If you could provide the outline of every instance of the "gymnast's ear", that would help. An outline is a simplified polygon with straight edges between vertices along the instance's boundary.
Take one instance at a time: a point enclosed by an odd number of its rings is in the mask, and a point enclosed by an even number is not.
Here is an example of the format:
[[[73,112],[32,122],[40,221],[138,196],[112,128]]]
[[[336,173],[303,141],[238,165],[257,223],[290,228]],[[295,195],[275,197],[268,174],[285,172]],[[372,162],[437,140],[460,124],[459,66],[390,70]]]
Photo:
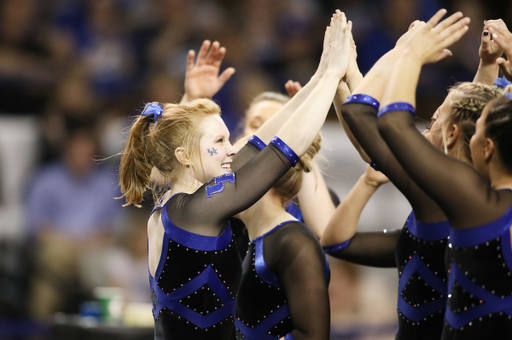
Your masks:
[[[185,148],[183,147],[177,147],[174,153],[176,158],[180,164],[187,167],[191,165],[191,160],[187,157]]]
[[[457,124],[453,124],[447,129],[446,134],[446,146],[448,150],[450,150],[455,147],[460,136],[460,133],[459,128]]]
[[[491,162],[493,158],[496,153],[496,149],[493,140],[490,138],[486,138],[484,150],[484,157],[485,161],[487,164]]]

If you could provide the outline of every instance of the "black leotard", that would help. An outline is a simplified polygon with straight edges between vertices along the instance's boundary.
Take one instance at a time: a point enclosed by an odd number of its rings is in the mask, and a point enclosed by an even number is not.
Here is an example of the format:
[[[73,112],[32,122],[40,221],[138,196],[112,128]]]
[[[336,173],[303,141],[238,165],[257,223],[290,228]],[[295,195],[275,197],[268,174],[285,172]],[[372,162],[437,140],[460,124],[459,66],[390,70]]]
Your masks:
[[[385,114],[378,121],[379,131],[400,163],[414,181],[441,206],[450,221],[452,228],[450,240],[452,246],[448,248],[449,292],[448,307],[443,335],[443,339],[507,339],[512,337],[512,300],[506,298],[511,292],[510,270],[507,259],[511,251],[509,229],[512,222],[510,211],[512,204],[512,192],[508,190],[495,190],[490,187],[488,180],[467,164],[445,155],[425,140],[414,127],[414,121],[409,112],[393,111]],[[482,310],[489,314],[481,315]]]
[[[202,186],[192,194],[178,193],[168,200],[162,209],[161,216],[165,231],[163,246],[159,264],[154,278],[150,275],[155,321],[155,339],[230,339],[234,338],[233,321],[236,295],[238,290],[241,274],[241,262],[228,221],[231,216],[246,209],[266,193],[272,186],[291,166],[290,161],[274,146],[270,145],[260,152],[255,146],[248,143],[236,156],[232,165],[233,172],[213,179]],[[213,237],[201,234],[218,235]]]
[[[283,337],[287,339],[329,339],[329,303],[327,289],[329,277],[329,265],[315,236],[305,225],[295,221],[289,221],[280,224],[268,232],[254,239],[251,243],[243,264],[242,281],[236,307],[236,319],[237,339],[253,340],[276,339]]]

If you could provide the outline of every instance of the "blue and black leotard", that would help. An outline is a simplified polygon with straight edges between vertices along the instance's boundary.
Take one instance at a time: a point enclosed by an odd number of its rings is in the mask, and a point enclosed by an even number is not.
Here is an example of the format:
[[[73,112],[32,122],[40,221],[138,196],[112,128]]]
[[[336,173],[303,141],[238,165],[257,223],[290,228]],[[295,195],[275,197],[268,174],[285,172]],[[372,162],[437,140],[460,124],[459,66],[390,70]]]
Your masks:
[[[380,133],[397,159],[413,180],[444,210],[452,228],[447,252],[448,288],[448,302],[442,340],[461,339],[512,339],[512,302],[510,298],[512,291],[512,281],[510,271],[511,246],[510,239],[512,191],[503,189],[497,190],[490,186],[489,180],[469,165],[446,155],[426,141],[415,128],[412,116],[406,111],[391,111],[380,117],[378,123]]]
[[[246,209],[264,195],[273,185],[291,166],[290,160],[272,143],[261,151],[253,144],[249,143],[235,157],[232,164],[233,173],[229,173],[211,180],[192,194],[180,193],[173,196],[164,204],[160,212],[165,232],[158,268],[154,277],[150,276],[155,324],[155,339],[234,339],[234,329],[233,318],[236,298],[241,276],[241,261],[228,220],[233,215]]]
[[[404,227],[400,230],[380,232],[357,233],[353,238],[346,242],[340,244],[324,247],[325,252],[335,257],[359,264],[378,267],[397,267],[399,279],[397,309],[399,326],[397,332],[396,339],[433,339],[440,338],[442,331],[447,298],[447,275],[444,262],[449,233],[449,226],[448,222],[434,223],[422,223],[417,221],[412,211]]]
[[[443,326],[443,318],[446,307],[447,291],[447,278],[444,259],[449,233],[449,224],[442,210],[425,192],[414,183],[398,162],[378,132],[377,121],[377,110],[371,105],[353,102],[342,105],[342,114],[358,142],[372,160],[372,164],[385,174],[409,201],[413,209],[405,225],[401,230],[382,233],[358,233],[350,240],[343,244],[324,247],[331,255],[364,265],[383,267],[397,267],[399,278],[397,310],[399,326],[397,332],[396,339],[420,340],[437,339],[441,337]]]
[[[503,216],[494,221],[482,226],[470,229],[458,230],[452,230],[446,258],[450,273],[448,285],[448,303],[443,339],[503,339],[512,337],[512,256],[510,227],[512,226],[512,206]]]
[[[296,221],[288,221],[280,224],[268,232],[256,238],[250,243],[248,251],[243,263],[243,274],[236,307],[235,324],[238,340],[269,340],[283,337],[288,340],[309,338],[314,335],[314,339],[329,339],[329,303],[327,290],[329,277],[329,266],[315,235],[304,225]]]

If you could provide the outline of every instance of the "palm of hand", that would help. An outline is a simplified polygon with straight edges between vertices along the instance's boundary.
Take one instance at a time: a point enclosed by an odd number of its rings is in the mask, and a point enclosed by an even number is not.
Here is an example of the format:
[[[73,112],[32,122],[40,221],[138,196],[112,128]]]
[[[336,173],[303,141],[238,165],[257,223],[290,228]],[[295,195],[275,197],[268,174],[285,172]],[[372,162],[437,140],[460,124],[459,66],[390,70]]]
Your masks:
[[[499,57],[503,54],[503,50],[500,48],[498,44],[492,41],[491,41],[485,46],[482,44],[479,49],[479,54],[480,58],[484,61],[493,62]]]
[[[185,88],[187,93],[193,98],[207,97],[211,97],[217,93],[223,85],[224,83],[220,81],[218,75],[219,69],[212,65],[203,65],[201,66],[196,66],[192,71],[187,74],[185,81]]]

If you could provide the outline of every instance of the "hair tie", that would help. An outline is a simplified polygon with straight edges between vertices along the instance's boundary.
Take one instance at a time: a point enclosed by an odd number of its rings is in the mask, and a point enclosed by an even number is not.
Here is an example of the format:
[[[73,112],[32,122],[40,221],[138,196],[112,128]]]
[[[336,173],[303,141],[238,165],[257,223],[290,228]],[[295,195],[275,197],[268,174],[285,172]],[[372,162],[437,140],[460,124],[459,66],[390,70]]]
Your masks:
[[[162,114],[163,110],[161,106],[158,103],[154,102],[148,102],[145,106],[141,114],[143,116],[145,116],[153,114],[154,116],[154,122],[156,122],[157,118]]]
[[[504,95],[509,98],[511,101],[512,99],[512,93],[508,93]]]

